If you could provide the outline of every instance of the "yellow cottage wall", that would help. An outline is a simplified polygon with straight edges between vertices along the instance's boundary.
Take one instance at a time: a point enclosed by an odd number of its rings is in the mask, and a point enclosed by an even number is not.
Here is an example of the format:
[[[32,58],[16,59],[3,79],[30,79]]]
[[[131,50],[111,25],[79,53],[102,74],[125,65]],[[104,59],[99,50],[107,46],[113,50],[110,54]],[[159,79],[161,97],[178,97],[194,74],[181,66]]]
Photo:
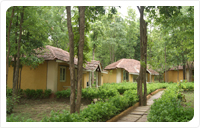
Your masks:
[[[86,88],[87,86],[87,82],[89,82],[89,72],[87,72],[83,74],[83,80],[82,78],[83,83],[82,81],[83,85],[82,83],[82,88]]]
[[[107,70],[108,72],[108,74],[103,74],[103,83],[116,83],[116,69],[111,69],[113,70]]]
[[[129,82],[133,82],[133,75],[131,74],[129,74]]]
[[[57,83],[57,91],[65,90],[70,88],[70,74],[69,65],[66,63],[60,63],[58,64],[58,68]],[[66,67],[66,81],[65,82],[61,82],[60,79],[60,67],[62,66]]]
[[[178,80],[177,79],[178,75],[178,71],[176,70],[171,70],[167,72],[167,82],[177,82]],[[183,71],[181,70],[179,70],[179,81],[182,80],[183,80]],[[164,82],[165,80],[165,73],[164,75]]]
[[[47,82],[47,63],[45,60],[41,65],[40,63],[38,67],[34,69],[30,69],[30,67],[28,66],[23,66],[21,74],[21,89],[25,90],[26,89],[41,89],[46,90],[47,86],[46,88]],[[8,87],[11,88],[12,88],[13,84],[13,67],[11,66],[9,66],[8,79]]]

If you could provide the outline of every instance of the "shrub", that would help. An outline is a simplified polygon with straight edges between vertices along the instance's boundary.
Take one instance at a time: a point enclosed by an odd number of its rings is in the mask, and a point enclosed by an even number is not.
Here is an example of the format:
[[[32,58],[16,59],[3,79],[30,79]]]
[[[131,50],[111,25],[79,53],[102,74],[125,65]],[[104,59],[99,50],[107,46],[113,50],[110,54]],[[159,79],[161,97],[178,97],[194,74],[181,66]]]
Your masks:
[[[98,91],[98,97],[102,99],[106,99],[110,97],[115,97],[113,96],[119,95],[119,93],[116,89],[110,88],[109,89],[103,88],[99,88]]]
[[[98,89],[96,88],[84,88],[86,89],[82,89],[82,97],[90,100],[94,100],[93,99],[98,97]]]
[[[49,98],[49,96],[50,96],[52,92],[51,89],[46,89],[48,90],[45,90],[44,94],[44,98]]]
[[[100,122],[105,121],[109,119],[115,115],[117,114],[118,109],[112,104],[108,102],[104,102],[100,101],[100,102],[95,103],[97,104],[92,104],[88,105],[88,107],[84,109],[80,112],[80,116],[87,120],[87,121],[92,122]]]
[[[70,115],[69,111],[63,110],[63,111],[61,114],[58,110],[58,112],[51,111],[51,116],[49,118],[47,117],[44,118],[40,121],[45,122],[72,122],[73,121]]]
[[[55,94],[57,99],[58,98],[66,98],[70,97],[71,92],[70,89],[68,89],[67,90],[57,91]]]
[[[26,119],[22,117],[18,116],[14,116],[14,114],[12,114],[6,118],[6,121],[9,122],[37,122],[35,121],[34,120],[30,118]]]
[[[30,99],[31,99],[34,94],[33,91],[29,90],[31,89],[27,89],[23,91],[25,92],[27,98]]]
[[[43,98],[43,90],[41,89],[36,89],[38,90],[34,90],[34,94],[35,93],[33,96],[34,99]]]
[[[6,91],[6,96],[12,96],[12,89],[7,88]]]
[[[181,100],[180,100],[181,95],[179,92],[179,87],[174,85],[169,86],[165,91],[163,95],[159,99],[155,100],[154,104],[151,107],[150,113],[149,113],[147,117],[148,121],[153,122],[182,122],[191,120],[193,118],[194,110],[192,109],[186,109],[180,104]]]
[[[7,114],[11,114],[13,110],[14,104],[13,99],[12,101],[12,96],[8,96],[7,98],[6,96],[6,112]]]

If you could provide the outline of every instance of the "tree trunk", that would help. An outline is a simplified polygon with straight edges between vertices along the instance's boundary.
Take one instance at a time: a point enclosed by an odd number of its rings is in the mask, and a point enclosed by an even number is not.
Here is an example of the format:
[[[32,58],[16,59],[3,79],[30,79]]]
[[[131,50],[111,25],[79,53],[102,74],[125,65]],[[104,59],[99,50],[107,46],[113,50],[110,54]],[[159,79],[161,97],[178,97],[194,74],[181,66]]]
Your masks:
[[[71,115],[73,113],[75,113],[75,85],[74,81],[75,79],[75,74],[74,69],[75,71],[74,62],[74,35],[72,31],[71,18],[71,6],[66,6],[67,16],[67,22],[69,37],[70,53],[70,82],[71,88],[70,103],[70,111]]]
[[[177,82],[179,82],[179,65],[177,68]]]
[[[91,85],[95,84],[94,83],[94,72],[90,72],[92,73],[91,81]]]
[[[17,61],[16,66],[14,79],[13,86],[13,96],[15,97],[17,94],[16,88],[18,79],[19,72],[19,68],[20,64],[19,65],[20,59],[20,47],[22,32],[22,27],[23,21],[24,11],[24,7],[23,5],[23,9],[21,13],[20,28],[19,38],[18,42],[17,53]]]
[[[22,67],[20,67],[19,76],[18,85],[17,89],[19,93],[19,89],[21,89],[21,77]]]
[[[192,82],[192,73],[193,63],[194,62],[190,63],[189,68],[189,82]]]
[[[80,27],[79,25],[80,33],[79,31],[80,35],[79,48],[79,52],[78,56],[79,54],[78,65],[78,81],[77,96],[76,108],[76,112],[80,113],[78,112],[80,112],[81,101],[81,97],[82,93],[81,95],[82,84],[82,80],[83,64],[83,54],[84,42],[84,38],[85,22],[85,6],[81,6],[79,7],[80,13]]]
[[[10,47],[10,33],[12,21],[14,14],[14,7],[13,7],[11,16],[10,23],[8,29],[7,37],[8,45],[8,50],[6,58],[6,84],[7,86],[8,73],[9,65],[9,61]]]
[[[92,72],[91,83],[91,85],[94,84],[94,72]],[[93,46],[93,55],[92,53],[93,56],[92,60],[94,60],[95,52],[95,43]]]
[[[95,52],[95,45],[94,43],[93,47],[92,60],[94,60]]]
[[[167,77],[166,64],[166,45],[165,47],[165,82],[167,82]]]
[[[144,43],[143,41],[144,45],[143,43],[144,47],[144,55],[145,63],[145,67],[143,67],[144,69],[144,76],[143,74],[144,78],[143,76],[144,80],[144,91],[143,102],[143,106],[146,106],[147,104],[147,97],[146,99],[147,93],[147,89],[146,80],[146,76],[147,62],[147,22],[146,24],[145,20],[143,20],[143,33]],[[151,79],[150,80],[151,82]]]
[[[145,105],[146,105],[146,96],[147,92],[146,83],[146,70],[147,64],[146,66],[147,60],[146,62],[147,56],[147,48],[146,50],[147,46],[147,38],[146,31],[147,33],[146,27],[147,29],[146,25],[147,25],[143,18],[144,6],[141,6],[140,8],[137,6],[139,10],[140,14],[140,43],[141,41],[140,46],[140,55],[141,53],[140,62],[141,60],[140,65],[140,70],[139,77],[137,82],[138,82],[137,86],[138,90],[137,89],[139,100],[139,104],[140,106]],[[142,95],[142,84],[144,88],[144,92]]]
[[[186,67],[186,65],[183,65],[183,80],[185,80]]]

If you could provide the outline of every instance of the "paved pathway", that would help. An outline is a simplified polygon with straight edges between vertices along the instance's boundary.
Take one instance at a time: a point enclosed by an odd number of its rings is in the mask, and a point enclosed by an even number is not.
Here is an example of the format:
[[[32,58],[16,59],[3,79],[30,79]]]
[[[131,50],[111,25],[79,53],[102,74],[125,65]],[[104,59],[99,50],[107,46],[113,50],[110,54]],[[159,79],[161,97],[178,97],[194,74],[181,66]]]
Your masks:
[[[147,122],[147,115],[149,112],[151,105],[155,102],[152,100],[156,99],[160,98],[160,97],[163,92],[164,91],[159,91],[159,92],[152,96],[150,98],[147,102],[147,106],[139,106],[132,111],[130,113],[123,117],[118,120],[117,122]]]

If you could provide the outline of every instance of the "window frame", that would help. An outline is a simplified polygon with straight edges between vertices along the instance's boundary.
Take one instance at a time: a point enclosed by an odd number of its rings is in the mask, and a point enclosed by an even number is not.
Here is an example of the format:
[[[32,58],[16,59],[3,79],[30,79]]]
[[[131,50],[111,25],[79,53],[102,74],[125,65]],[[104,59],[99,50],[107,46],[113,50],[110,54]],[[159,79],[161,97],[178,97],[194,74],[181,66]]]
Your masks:
[[[129,81],[129,73],[125,70],[123,70],[123,81]],[[126,80],[126,78],[127,78],[127,79]]]
[[[65,66],[60,66],[60,82],[66,82],[66,67]],[[63,69],[65,70],[64,79],[61,79],[61,76],[62,76],[62,78],[63,78]],[[61,69],[62,69],[62,70]],[[62,72],[61,72],[62,71]]]

